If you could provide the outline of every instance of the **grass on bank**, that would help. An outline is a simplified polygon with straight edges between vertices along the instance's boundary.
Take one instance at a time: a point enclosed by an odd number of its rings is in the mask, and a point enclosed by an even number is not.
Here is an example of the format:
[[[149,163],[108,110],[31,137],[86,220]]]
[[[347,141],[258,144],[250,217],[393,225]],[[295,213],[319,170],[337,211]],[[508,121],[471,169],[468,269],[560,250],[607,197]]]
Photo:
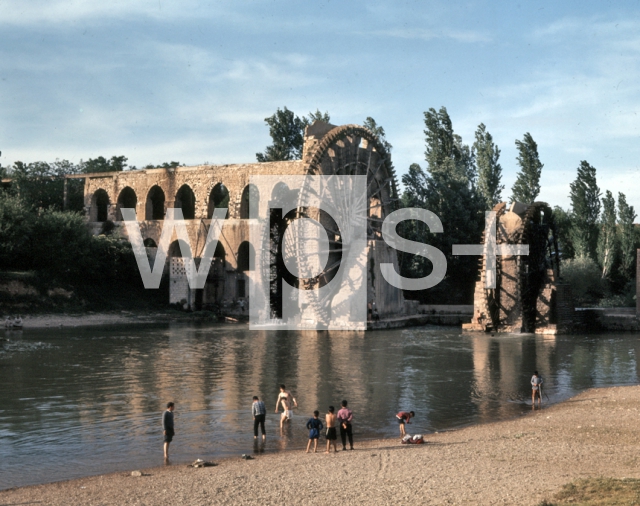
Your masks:
[[[627,478],[623,479],[605,478],[599,478],[581,479],[564,485],[560,491],[554,495],[552,499],[542,501],[538,506],[552,506],[570,504],[576,506],[604,506],[627,505],[640,505],[640,479]]]

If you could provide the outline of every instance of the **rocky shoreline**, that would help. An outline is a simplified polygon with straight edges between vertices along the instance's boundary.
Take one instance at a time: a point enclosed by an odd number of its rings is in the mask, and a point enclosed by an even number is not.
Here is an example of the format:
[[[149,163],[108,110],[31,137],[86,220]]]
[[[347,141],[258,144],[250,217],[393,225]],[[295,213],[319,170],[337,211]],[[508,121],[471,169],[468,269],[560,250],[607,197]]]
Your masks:
[[[640,444],[638,436],[640,417],[640,386],[588,390],[562,403],[538,410],[516,419],[468,427],[461,430],[427,435],[425,445],[401,445],[397,439],[372,441],[356,444],[356,450],[327,455],[323,453],[312,454],[296,451],[259,455],[252,460],[233,458],[218,461],[218,466],[195,469],[182,464],[141,470],[142,476],[132,476],[130,471],[69,481],[0,491],[0,502],[7,504],[39,503],[57,505],[153,505],[166,503],[196,505],[232,503],[243,504],[307,504],[324,501],[339,501],[346,504],[371,503],[392,504],[413,502],[417,504],[506,504],[535,505],[551,497],[564,484],[578,478],[595,477],[640,478]]]

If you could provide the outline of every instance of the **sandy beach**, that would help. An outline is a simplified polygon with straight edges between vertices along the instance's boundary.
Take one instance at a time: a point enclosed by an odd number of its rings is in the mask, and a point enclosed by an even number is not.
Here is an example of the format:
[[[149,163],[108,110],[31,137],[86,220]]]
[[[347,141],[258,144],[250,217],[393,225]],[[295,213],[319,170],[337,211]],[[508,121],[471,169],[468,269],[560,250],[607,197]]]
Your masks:
[[[397,439],[356,443],[356,449],[335,454],[307,454],[301,451],[256,455],[254,461],[235,458],[218,461],[217,467],[193,469],[181,464],[141,470],[143,477],[135,477],[126,472],[8,490],[0,492],[0,504],[104,505],[211,504],[307,504],[339,501],[344,504],[395,504],[412,502],[416,504],[502,504],[535,505],[553,496],[563,484],[579,478],[594,477],[639,478],[640,386],[588,390],[567,401],[511,420],[469,427],[460,430],[428,435],[424,445],[401,445]],[[178,435],[173,445],[181,444]]]

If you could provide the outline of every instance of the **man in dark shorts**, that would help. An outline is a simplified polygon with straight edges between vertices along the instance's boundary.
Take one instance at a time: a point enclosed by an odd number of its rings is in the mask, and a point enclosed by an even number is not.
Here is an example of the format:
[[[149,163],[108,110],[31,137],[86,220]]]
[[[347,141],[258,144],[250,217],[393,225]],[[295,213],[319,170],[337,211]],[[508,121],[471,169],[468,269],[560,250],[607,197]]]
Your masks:
[[[405,430],[405,422],[410,425],[410,419],[416,416],[413,411],[408,412],[402,411],[397,413],[396,417],[398,421],[401,437],[401,438],[406,435]]]
[[[174,416],[173,412],[175,408],[173,402],[169,402],[167,405],[167,410],[163,414],[162,419],[162,423],[164,439],[164,458],[166,462],[169,458],[169,445],[172,441],[174,434],[175,436],[174,425]]]
[[[325,417],[326,425],[326,431],[327,449],[325,453],[330,453],[330,445],[333,444],[334,448],[334,452],[337,452],[336,442],[337,438],[337,429],[336,431],[337,418],[334,412],[335,410],[334,406],[329,406],[328,411]]]

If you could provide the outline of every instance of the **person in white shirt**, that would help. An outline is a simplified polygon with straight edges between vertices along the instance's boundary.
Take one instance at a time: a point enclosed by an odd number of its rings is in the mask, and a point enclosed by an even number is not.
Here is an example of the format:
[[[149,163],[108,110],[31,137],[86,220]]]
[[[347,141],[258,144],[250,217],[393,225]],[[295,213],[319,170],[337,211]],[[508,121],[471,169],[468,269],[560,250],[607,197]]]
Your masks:
[[[537,397],[539,403],[539,407],[541,407],[541,389],[543,380],[536,369],[531,379],[532,393],[532,408],[535,409],[535,402]]]

